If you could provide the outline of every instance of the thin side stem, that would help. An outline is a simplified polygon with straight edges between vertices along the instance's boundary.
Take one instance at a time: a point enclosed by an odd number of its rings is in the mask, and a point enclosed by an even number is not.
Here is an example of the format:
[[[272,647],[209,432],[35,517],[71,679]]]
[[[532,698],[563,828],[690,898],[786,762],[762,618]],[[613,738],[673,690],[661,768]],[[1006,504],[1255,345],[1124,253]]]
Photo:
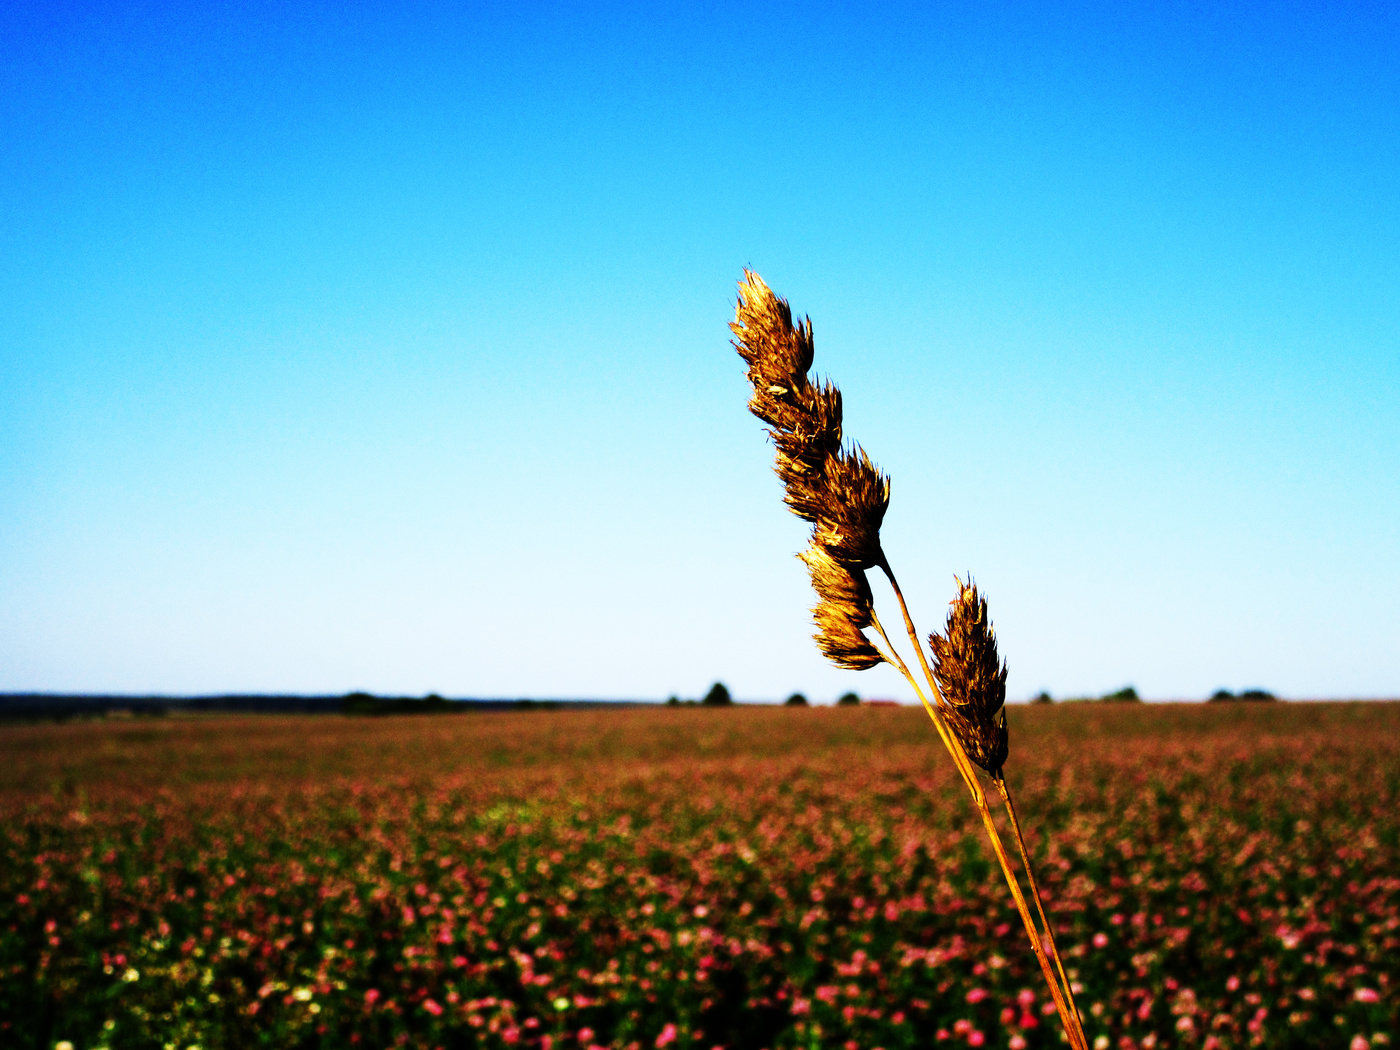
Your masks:
[[[1028,878],[1042,924],[1069,1003],[1082,1032],[1082,1016],[1075,1001],[1071,982],[1067,976],[1055,942],[1053,929],[1044,911],[1041,894],[1028,853],[1009,787],[1003,776],[998,776],[997,781]]]
[[[912,687],[954,761],[955,766],[975,799],[980,796],[980,788],[962,749],[940,716],[899,654],[872,608],[872,623],[894,656],[894,663]],[[917,645],[917,637],[913,633],[906,608],[904,613],[906,622],[911,628],[911,636]],[[930,680],[935,690],[937,685]]]
[[[980,791],[969,761],[960,744],[947,728],[937,709],[920,688],[901,659],[899,667],[911,684],[966,784],[975,799]],[[938,687],[927,663],[908,609],[891,569],[882,554],[881,567],[890,582],[900,607],[906,628],[935,700],[939,699]],[[890,647],[894,648],[878,619],[872,612],[872,622]]]
[[[982,798],[981,788],[971,762],[961,744],[948,728],[936,708],[915,685],[916,691],[975,800]],[[935,701],[941,703],[942,699],[939,687],[928,663],[901,589],[893,572],[882,552],[879,565],[889,581],[900,608],[907,632]]]
[[[879,566],[885,574],[896,597],[902,613],[906,628],[925,676],[936,699],[939,695],[937,684],[926,658],[916,630],[896,578],[882,551],[880,555]]]
[[[927,704],[917,682],[914,678],[883,627],[872,607],[871,612],[871,622],[889,649],[892,659],[886,657],[887,661],[897,668],[909,682],[914,689],[920,700]],[[881,656],[885,655],[881,650]]]
[[[914,688],[970,792],[979,812],[1033,949],[1053,998],[1067,1036],[1074,1050],[1089,1050],[1076,1010],[1073,1014],[1066,997],[1069,993],[1068,985],[1062,988],[1045,953],[1040,936],[1002,842],[976,773],[964,748],[914,681],[901,659],[901,670]],[[941,700],[941,694],[925,655],[906,603],[894,573],[882,553],[879,565],[889,581],[900,608],[908,634],[934,697]],[[876,627],[889,645],[889,640],[877,623]]]
[[[1068,1019],[1067,1004],[1046,958],[1037,932],[1001,841],[983,792],[974,774],[964,768],[954,747],[956,742],[925,696],[908,667],[901,658],[876,617],[872,613],[872,622],[894,656],[892,661],[881,650],[881,655],[901,672],[914,689],[955,761],[955,765],[963,776],[980,814],[1011,891],[1036,956],[1072,1046],[1077,1050],[1088,1050],[1081,1028],[1077,1031]]]
[[[915,685],[916,692],[969,790],[979,807],[986,805],[976,772],[961,743],[949,729],[937,709]],[[935,701],[943,702],[936,680],[929,666],[906,603],[892,570],[882,552],[880,566],[890,583],[900,608],[908,635],[913,645]]]
[[[1061,988],[1042,945],[1040,935],[1036,927],[995,825],[991,812],[985,801],[985,795],[978,797],[980,812],[999,862],[1020,914],[1028,937],[1047,984],[1051,991],[1058,1012],[1071,1045],[1078,1050],[1088,1050],[1087,1043],[1076,1015],[1071,1014],[1069,1005],[1065,998],[1066,990]]]

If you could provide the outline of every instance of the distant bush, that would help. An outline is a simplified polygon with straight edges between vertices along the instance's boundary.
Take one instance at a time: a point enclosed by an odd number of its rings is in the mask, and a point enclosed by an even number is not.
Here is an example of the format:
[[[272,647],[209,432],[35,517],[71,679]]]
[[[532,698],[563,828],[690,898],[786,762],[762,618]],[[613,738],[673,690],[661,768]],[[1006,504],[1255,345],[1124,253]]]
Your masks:
[[[721,682],[716,681],[701,702],[704,706],[723,706],[732,704],[733,700],[726,686]]]
[[[1133,686],[1127,686],[1121,689],[1100,697],[1103,702],[1113,703],[1132,702],[1141,702],[1141,699]]]
[[[1047,691],[1043,690],[1033,698],[1030,702],[1034,704],[1050,704],[1054,702],[1051,694]]]
[[[861,702],[858,695],[854,691],[843,694],[836,702],[837,706],[859,706]]]
[[[346,714],[371,715],[461,712],[468,710],[468,705],[448,700],[433,692],[422,698],[386,698],[363,692],[353,692],[342,697],[342,709]],[[530,704],[530,701],[518,701],[517,706]]]
[[[804,694],[799,692],[795,692],[784,701],[785,706],[808,706],[808,701]]]
[[[342,707],[345,712],[351,714],[375,714],[380,713],[380,702],[378,698],[365,692],[352,692],[342,698]]]
[[[680,701],[679,697],[673,694],[674,695],[669,696],[665,702],[667,706],[680,706]]]
[[[1271,692],[1258,688],[1252,688],[1243,691],[1237,695],[1225,689],[1217,690],[1209,699],[1213,702],[1229,702],[1233,701],[1256,702],[1270,702],[1278,700]]]

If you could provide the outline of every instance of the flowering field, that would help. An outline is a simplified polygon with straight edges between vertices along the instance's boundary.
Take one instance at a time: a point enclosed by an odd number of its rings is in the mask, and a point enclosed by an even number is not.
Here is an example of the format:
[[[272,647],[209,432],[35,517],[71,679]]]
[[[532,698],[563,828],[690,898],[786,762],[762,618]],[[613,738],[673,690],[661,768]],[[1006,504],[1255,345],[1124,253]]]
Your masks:
[[[0,1047],[443,1047],[632,1048],[1061,1046],[1056,1016],[979,827],[922,712],[910,709],[678,709],[489,713],[449,718],[215,717],[0,726]],[[1091,1040],[1099,1047],[1373,1047],[1391,1044],[1400,1018],[1400,704],[1066,705],[1012,710],[1009,779],[1016,789]]]

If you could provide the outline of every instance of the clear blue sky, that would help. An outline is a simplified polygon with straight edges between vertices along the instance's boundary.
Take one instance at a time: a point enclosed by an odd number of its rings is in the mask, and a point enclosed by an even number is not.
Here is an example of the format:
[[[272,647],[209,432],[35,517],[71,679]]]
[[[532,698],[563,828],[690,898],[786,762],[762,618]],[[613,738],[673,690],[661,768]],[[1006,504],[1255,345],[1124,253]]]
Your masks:
[[[787,514],[726,328],[741,267],[751,265],[816,324],[818,368],[844,388],[848,429],[894,478],[884,542],[925,632],[941,620],[957,572],[971,571],[989,596],[1016,696],[1093,694],[1131,683],[1150,698],[1191,697],[1257,685],[1294,697],[1400,695],[1400,14],[1384,5],[691,5],[184,5],[4,5],[0,40],[0,690],[423,692],[478,696],[695,697],[719,677],[741,698],[908,695],[893,672],[832,670],[810,644],[803,524]]]

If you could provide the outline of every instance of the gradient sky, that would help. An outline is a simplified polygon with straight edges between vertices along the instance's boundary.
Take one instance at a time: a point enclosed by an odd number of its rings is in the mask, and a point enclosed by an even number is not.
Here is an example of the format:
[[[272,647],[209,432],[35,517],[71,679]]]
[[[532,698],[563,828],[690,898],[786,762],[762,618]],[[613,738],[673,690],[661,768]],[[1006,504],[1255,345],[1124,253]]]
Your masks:
[[[1095,694],[1130,683],[1154,699],[1260,686],[1290,697],[1397,695],[1400,684],[1400,11],[1388,5],[913,5],[399,4],[26,4],[0,13],[0,691],[277,691],[581,697],[699,696],[718,677],[740,698],[910,695],[894,672],[830,669],[811,645],[802,523],[787,513],[727,328],[740,269],[750,264],[815,323],[818,370],[844,389],[847,429],[894,478],[883,541],[925,632],[941,622],[956,572],[972,572],[989,597],[1015,696]]]

